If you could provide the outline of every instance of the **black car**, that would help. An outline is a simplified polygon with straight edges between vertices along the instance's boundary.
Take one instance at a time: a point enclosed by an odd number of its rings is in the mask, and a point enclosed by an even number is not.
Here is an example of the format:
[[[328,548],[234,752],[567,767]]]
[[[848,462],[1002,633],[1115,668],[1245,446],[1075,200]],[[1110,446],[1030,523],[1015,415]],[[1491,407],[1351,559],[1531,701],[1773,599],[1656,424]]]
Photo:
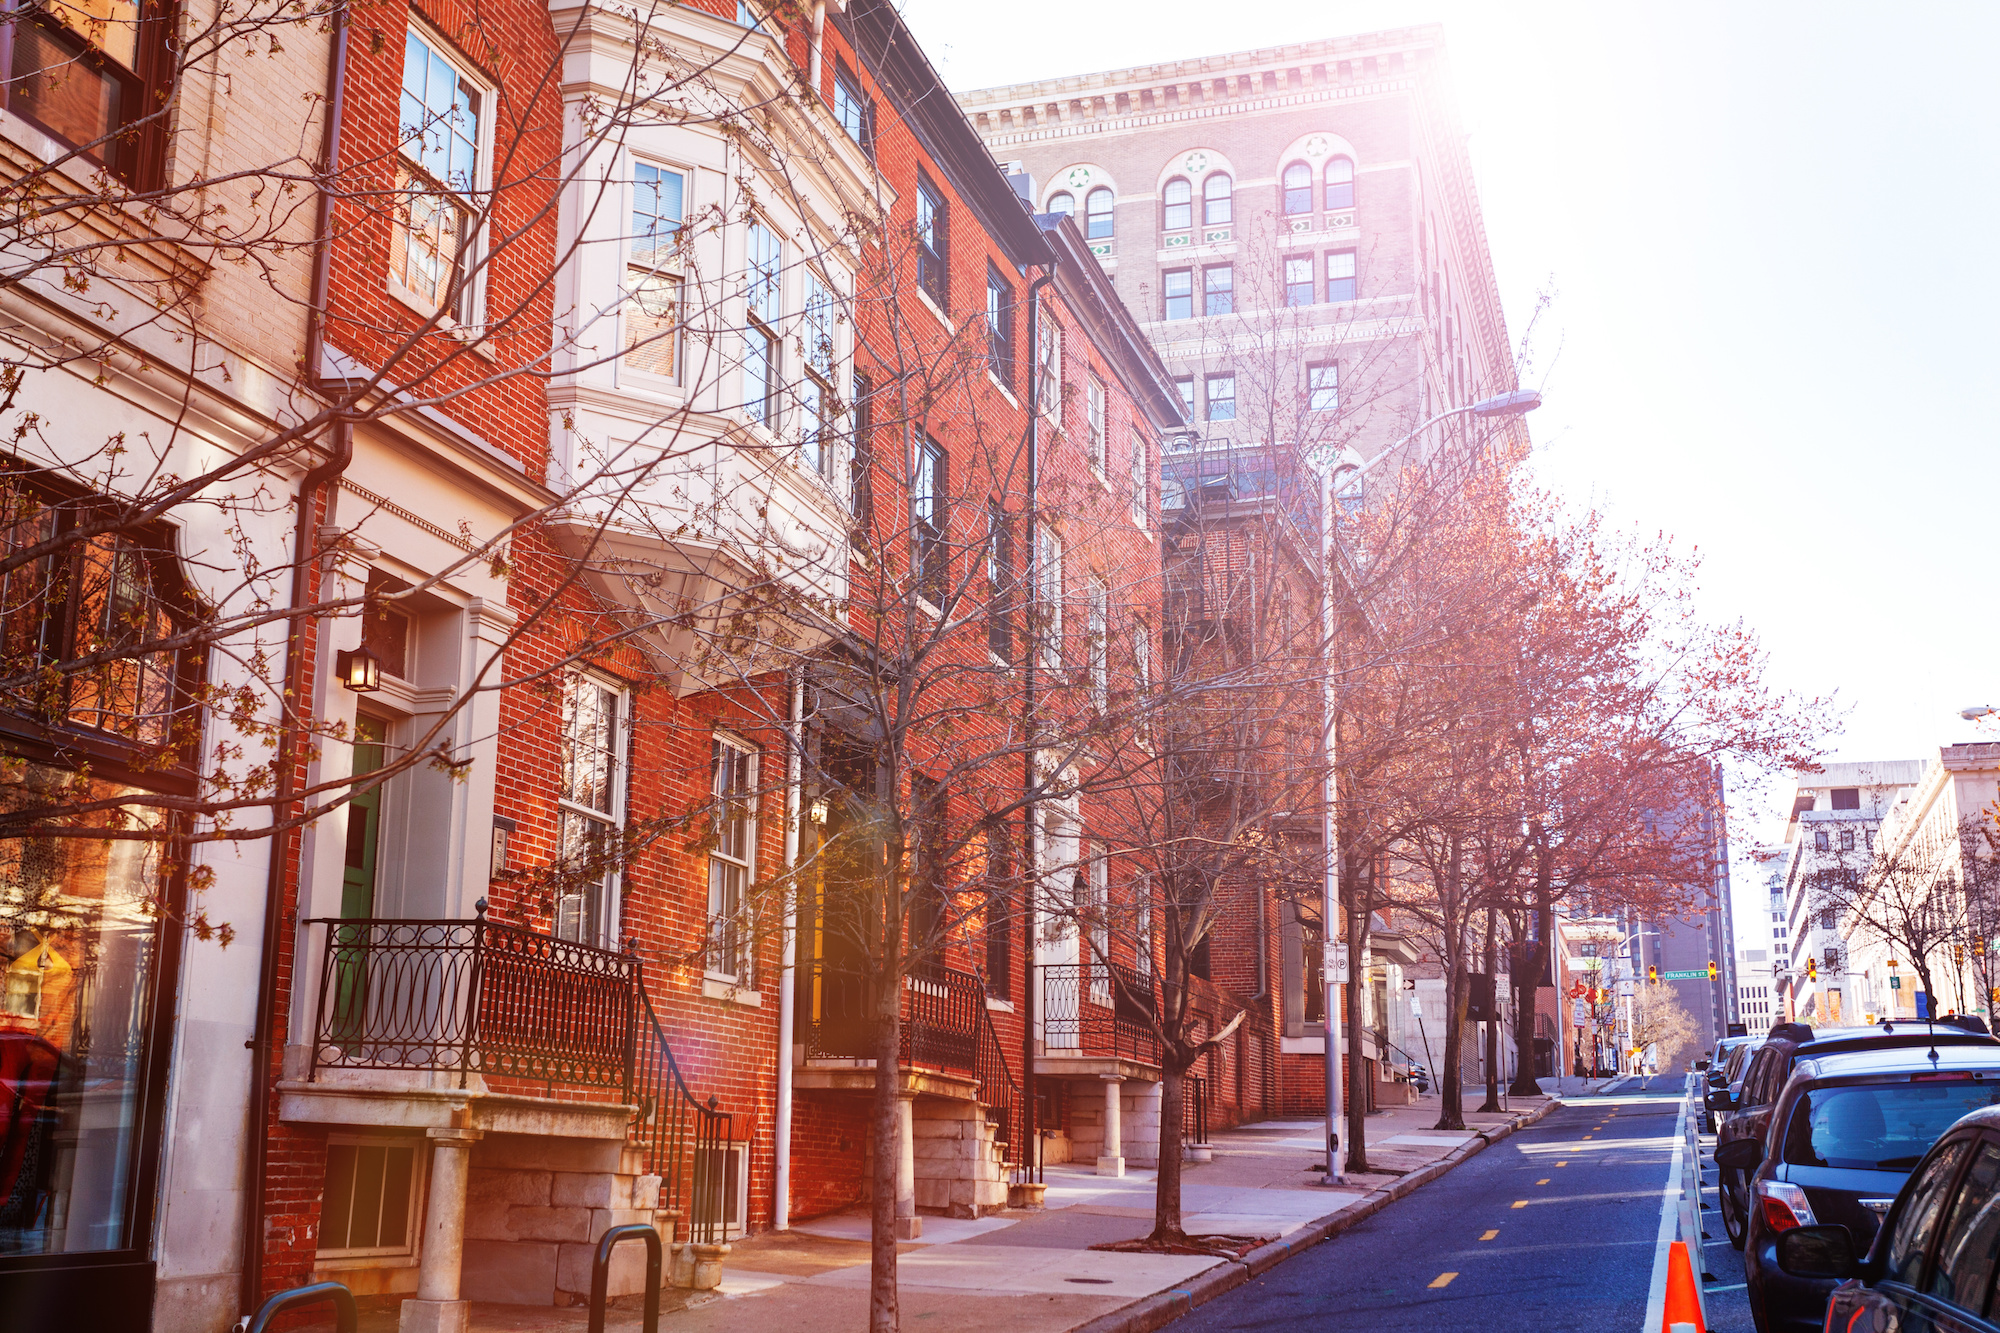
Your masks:
[[[1869,1333],[1892,1329],[1904,1333],[2000,1333],[2000,1302],[1995,1301],[1996,1256],[2000,1256],[2000,1108],[1974,1112],[1950,1127],[1910,1175],[1866,1253],[1848,1227],[1816,1224],[1787,1230],[1778,1237],[1773,1260],[1793,1280],[1835,1284],[1820,1327],[1828,1333]]]
[[[1847,1228],[1859,1249],[1868,1243],[1908,1175],[1945,1131],[1966,1114],[2000,1103],[2000,1044],[1940,1044],[1934,1047],[1876,1048],[1800,1057],[1771,1112],[1766,1140],[1736,1139],[1717,1161],[1749,1175],[1752,1206],[1748,1214],[1745,1264],[1749,1303],[1759,1331],[1773,1333],[1820,1329],[1832,1282],[1789,1274],[1776,1262],[1776,1244],[1785,1231],[1829,1223]]]
[[[1904,1020],[1864,1027],[1815,1030],[1808,1025],[1788,1022],[1774,1025],[1743,1071],[1740,1088],[1710,1090],[1704,1105],[1718,1115],[1715,1153],[1718,1166],[1718,1204],[1729,1239],[1740,1248],[1745,1243],[1748,1209],[1748,1174],[1725,1166],[1720,1155],[1727,1144],[1740,1139],[1763,1139],[1773,1106],[1798,1060],[1843,1051],[1911,1047],[1977,1045],[1992,1048],[2000,1045],[1993,1037],[1943,1022],[1934,1024]]]

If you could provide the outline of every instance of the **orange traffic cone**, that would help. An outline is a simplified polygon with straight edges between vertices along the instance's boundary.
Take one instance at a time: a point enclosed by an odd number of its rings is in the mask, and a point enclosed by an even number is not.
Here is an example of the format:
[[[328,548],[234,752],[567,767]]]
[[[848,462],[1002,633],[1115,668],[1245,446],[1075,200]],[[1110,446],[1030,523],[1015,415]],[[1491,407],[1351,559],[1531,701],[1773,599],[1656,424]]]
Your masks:
[[[1699,1292],[1686,1244],[1680,1241],[1673,1241],[1670,1248],[1661,1333],[1679,1333],[1691,1329],[1693,1333],[1706,1333]]]

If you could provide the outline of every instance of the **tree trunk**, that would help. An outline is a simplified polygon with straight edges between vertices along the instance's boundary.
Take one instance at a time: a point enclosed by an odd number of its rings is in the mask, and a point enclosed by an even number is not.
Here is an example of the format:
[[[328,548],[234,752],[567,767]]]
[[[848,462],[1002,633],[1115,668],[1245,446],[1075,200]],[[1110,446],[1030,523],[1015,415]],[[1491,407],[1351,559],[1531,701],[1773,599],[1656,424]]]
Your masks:
[[[1447,867],[1443,938],[1447,1009],[1445,1027],[1443,1068],[1437,1072],[1441,1103],[1440,1115],[1435,1129],[1464,1129],[1460,1062],[1466,1000],[1464,927],[1456,912],[1459,905],[1460,869],[1458,862],[1458,841],[1455,835],[1451,840]]]
[[[893,976],[877,983],[876,1008],[875,1084],[870,1116],[873,1145],[871,1217],[871,1258],[869,1324],[870,1333],[896,1333],[899,1323],[896,1217],[898,1168],[901,1157],[900,1114],[898,1103],[900,1040],[900,979]]]
[[[1486,1097],[1479,1110],[1485,1114],[1501,1111],[1499,1099],[1498,1039],[1499,1029],[1496,1010],[1499,993],[1497,989],[1497,971],[1498,953],[1496,908],[1488,906],[1486,914],[1484,952],[1484,963],[1487,980],[1492,992],[1490,1005],[1484,1025],[1484,1038]]]
[[[1534,1067],[1534,1047],[1539,981],[1550,966],[1552,914],[1546,906],[1536,908],[1537,938],[1532,949],[1520,951],[1524,974],[1513,977],[1516,998],[1515,1021],[1518,1070],[1508,1090],[1512,1096],[1537,1096],[1541,1091]],[[1559,1036],[1551,1052],[1552,1073],[1561,1073],[1563,1053]],[[1562,1029],[1560,1011],[1556,1016],[1558,1035]],[[1559,1008],[1563,1001],[1559,994],[1556,1001]]]
[[[1179,1240],[1183,1237],[1181,1204],[1183,1099],[1185,1086],[1182,1070],[1175,1067],[1172,1057],[1162,1061],[1161,1103],[1158,1139],[1158,1163],[1156,1183],[1155,1226],[1149,1238],[1150,1243],[1161,1244]]]

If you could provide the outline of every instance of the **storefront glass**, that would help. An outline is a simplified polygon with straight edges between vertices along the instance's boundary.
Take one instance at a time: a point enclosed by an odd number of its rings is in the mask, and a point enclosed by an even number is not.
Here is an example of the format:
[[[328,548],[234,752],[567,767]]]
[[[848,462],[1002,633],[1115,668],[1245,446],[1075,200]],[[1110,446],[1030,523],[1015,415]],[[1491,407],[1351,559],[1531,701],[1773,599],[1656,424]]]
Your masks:
[[[0,1257],[115,1250],[133,1247],[134,1187],[145,1098],[146,1049],[158,958],[163,849],[157,842],[96,837],[0,837]],[[0,818],[38,807],[101,799],[134,790],[31,763],[8,761],[0,770]]]

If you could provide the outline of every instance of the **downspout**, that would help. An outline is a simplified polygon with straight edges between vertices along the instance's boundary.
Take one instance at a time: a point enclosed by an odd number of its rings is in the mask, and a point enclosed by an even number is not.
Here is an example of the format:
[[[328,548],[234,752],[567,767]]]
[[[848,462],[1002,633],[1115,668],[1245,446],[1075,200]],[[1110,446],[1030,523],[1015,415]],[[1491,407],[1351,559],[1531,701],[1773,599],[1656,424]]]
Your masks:
[[[801,847],[801,811],[803,676],[795,672],[791,682],[787,728],[786,816],[784,853],[787,881],[781,937],[773,1211],[773,1230],[783,1231],[789,1228],[789,1195],[791,1179],[790,1144],[793,1110],[796,973],[797,947],[797,884],[794,877]]]
[[[1037,782],[1034,738],[1035,710],[1035,669],[1040,647],[1030,629],[1030,616],[1024,615],[1023,715],[1024,719],[1023,829],[1021,856],[1024,919],[1026,924],[1023,971],[1023,1065],[1024,1135],[1022,1168],[1032,1172],[1040,1157],[1035,1094],[1035,1027],[1037,1015],[1035,937],[1036,807],[1032,797]],[[1028,399],[1029,427],[1027,435],[1024,581],[1027,596],[1021,600],[1024,611],[1031,611],[1036,593],[1039,423],[1040,418],[1039,291],[1055,279],[1056,253],[1052,248],[1044,271],[1028,287]]]
[[[826,0],[817,0],[814,6],[809,36],[809,82],[815,96],[819,95],[822,86],[823,66],[823,47]]]
[[[270,1063],[275,1018],[275,983],[283,934],[287,834],[273,834],[270,844],[253,1036],[246,1044],[252,1056],[239,1262],[239,1307],[246,1323],[259,1304],[262,1290],[264,1197],[272,1087]],[[316,595],[307,571],[321,486],[342,474],[353,458],[352,422],[336,417],[330,455],[301,477],[296,502],[290,606],[274,784],[273,824],[284,822],[291,806],[298,703],[305,698],[304,675],[307,659],[302,634],[317,634],[317,621],[303,622],[298,614]],[[348,45],[347,7],[343,0],[336,9],[327,81],[327,108],[320,166],[321,179],[304,366],[306,378],[318,387],[329,279],[332,218],[331,180],[339,159]]]

